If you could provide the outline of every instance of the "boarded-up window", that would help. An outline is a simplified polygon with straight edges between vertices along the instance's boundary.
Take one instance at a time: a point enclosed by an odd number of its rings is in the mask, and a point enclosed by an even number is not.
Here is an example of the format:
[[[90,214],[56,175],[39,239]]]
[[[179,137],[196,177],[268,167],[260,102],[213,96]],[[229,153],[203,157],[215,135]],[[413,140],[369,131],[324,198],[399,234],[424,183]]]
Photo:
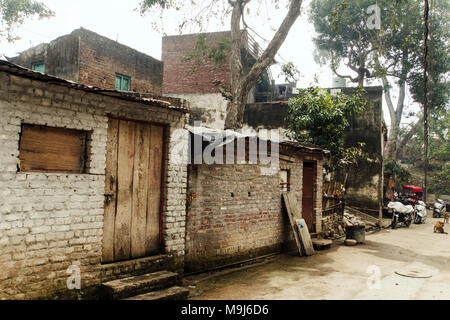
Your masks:
[[[86,147],[88,132],[77,130],[36,125],[23,124],[22,129],[20,142],[19,171],[24,172],[38,172],[61,173],[85,173],[87,148]]]

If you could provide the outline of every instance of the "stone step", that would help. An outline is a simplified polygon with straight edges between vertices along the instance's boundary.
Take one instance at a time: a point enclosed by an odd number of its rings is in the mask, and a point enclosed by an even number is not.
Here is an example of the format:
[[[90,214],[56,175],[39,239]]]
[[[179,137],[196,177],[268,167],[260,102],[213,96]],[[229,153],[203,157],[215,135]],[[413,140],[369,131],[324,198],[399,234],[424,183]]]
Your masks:
[[[176,286],[165,289],[151,292],[132,297],[123,300],[186,300],[189,295],[189,290],[185,288]]]
[[[158,272],[137,276],[105,282],[101,286],[102,296],[106,299],[119,300],[149,292],[164,289],[179,284],[181,277],[176,273],[163,270]]]

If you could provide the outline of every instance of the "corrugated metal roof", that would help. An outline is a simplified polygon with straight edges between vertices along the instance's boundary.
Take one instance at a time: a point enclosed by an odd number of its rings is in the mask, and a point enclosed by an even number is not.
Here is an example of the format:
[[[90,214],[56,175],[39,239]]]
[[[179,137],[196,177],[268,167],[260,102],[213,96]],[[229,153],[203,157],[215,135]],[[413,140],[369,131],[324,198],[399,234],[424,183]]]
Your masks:
[[[218,144],[217,147],[228,144],[231,141],[238,138],[244,138],[253,137],[257,136],[253,134],[244,134],[231,130],[226,130],[212,129],[204,127],[194,127],[187,125],[186,127],[189,132],[195,135],[202,136],[205,142],[211,142],[215,140],[214,136],[215,137],[218,133],[223,139],[222,144]],[[289,147],[298,150],[306,150],[313,153],[322,153],[326,154],[330,151],[325,150],[319,146],[290,141],[281,141],[278,145]],[[267,141],[271,141],[269,138]],[[276,140],[272,142],[277,142]]]
[[[303,149],[311,151],[323,152],[324,153],[329,153],[329,151],[327,150],[325,150],[319,146],[314,145],[312,144],[302,143],[291,141],[284,141],[279,144],[281,145],[291,147],[299,149]]]
[[[152,96],[149,94],[143,94],[132,92],[126,92],[102,88],[87,85],[48,75],[28,69],[5,60],[0,60],[0,71],[6,72],[14,75],[44,82],[63,86],[92,93],[144,104],[187,113],[190,111],[186,101],[180,99],[168,97]]]

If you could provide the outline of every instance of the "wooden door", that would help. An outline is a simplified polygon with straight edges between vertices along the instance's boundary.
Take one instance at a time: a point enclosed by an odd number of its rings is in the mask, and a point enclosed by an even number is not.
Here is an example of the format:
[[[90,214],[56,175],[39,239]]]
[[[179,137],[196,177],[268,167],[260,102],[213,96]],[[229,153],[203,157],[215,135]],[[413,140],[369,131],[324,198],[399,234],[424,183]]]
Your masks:
[[[163,127],[140,122],[121,120],[109,118],[106,167],[106,184],[103,245],[103,263],[143,257],[158,253],[160,249],[160,224],[162,191],[164,151],[164,131]]]
[[[302,208],[302,215],[305,220],[309,230],[312,231],[313,222],[314,186],[314,163],[310,162],[304,162],[303,175],[303,185]]]

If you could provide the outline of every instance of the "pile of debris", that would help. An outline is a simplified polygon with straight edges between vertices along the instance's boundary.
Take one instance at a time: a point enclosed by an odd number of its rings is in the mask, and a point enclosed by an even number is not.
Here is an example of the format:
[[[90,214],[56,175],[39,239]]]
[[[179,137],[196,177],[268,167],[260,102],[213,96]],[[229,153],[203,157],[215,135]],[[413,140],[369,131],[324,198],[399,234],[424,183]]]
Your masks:
[[[335,240],[345,236],[345,225],[342,219],[342,215],[334,215],[326,217],[323,221],[323,227],[322,236],[326,239],[330,239]]]
[[[372,216],[351,207],[346,207],[344,212],[344,216],[343,220],[346,227],[351,226],[365,226],[366,231],[370,231],[379,228],[379,223],[378,219]]]
[[[348,212],[346,212],[345,211],[343,220],[345,227],[356,226],[365,226],[365,223],[359,218],[353,215]]]
[[[351,227],[364,226],[367,231],[371,231],[379,228],[378,223],[378,219],[362,212],[354,208],[350,207],[346,207],[344,211],[344,215],[340,214],[334,214],[323,218],[322,227],[322,232],[321,237],[327,239],[336,240],[346,236],[346,228]]]

